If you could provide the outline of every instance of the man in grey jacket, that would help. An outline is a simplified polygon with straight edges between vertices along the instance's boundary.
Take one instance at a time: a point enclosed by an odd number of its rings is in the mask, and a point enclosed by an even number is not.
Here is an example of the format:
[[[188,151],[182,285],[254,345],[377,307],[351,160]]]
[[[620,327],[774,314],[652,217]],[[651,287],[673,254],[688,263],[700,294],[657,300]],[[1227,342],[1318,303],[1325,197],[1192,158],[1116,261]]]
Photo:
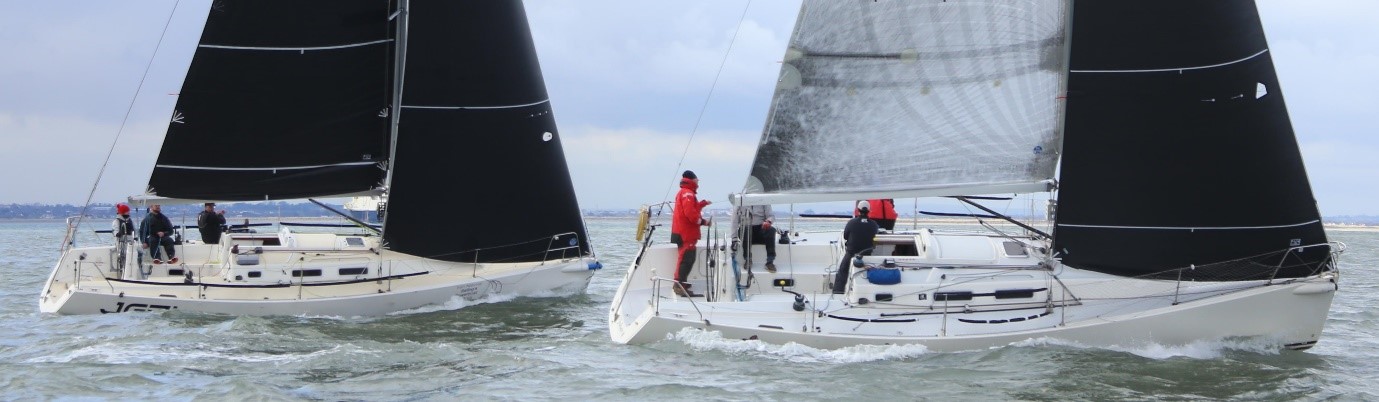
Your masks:
[[[764,245],[766,253],[765,269],[769,272],[776,272],[774,261],[776,254],[775,246],[776,240],[776,230],[773,226],[773,217],[771,205],[755,205],[747,207],[747,214],[749,226],[747,233],[747,240],[745,244],[749,247],[755,244],[760,244]],[[749,267],[751,262],[749,249],[748,260]]]

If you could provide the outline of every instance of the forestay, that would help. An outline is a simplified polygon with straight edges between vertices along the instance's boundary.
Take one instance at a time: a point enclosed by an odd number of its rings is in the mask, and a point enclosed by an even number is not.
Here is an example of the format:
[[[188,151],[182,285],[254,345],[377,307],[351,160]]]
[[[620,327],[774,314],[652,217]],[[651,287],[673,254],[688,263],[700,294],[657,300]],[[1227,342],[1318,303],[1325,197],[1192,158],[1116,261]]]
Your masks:
[[[996,1],[849,1],[805,0],[783,64],[770,115],[741,202],[751,204],[857,199],[869,195],[953,195],[1047,190],[1057,161],[1065,64],[1065,2],[1057,0]]]

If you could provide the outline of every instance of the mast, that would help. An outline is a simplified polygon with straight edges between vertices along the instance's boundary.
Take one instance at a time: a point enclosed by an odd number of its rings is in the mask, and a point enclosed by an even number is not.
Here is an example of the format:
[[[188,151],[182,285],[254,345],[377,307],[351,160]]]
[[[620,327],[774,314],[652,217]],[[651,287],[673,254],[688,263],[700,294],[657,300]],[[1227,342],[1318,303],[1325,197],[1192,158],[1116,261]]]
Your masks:
[[[391,186],[397,150],[397,144],[402,106],[402,99],[404,86],[408,25],[409,17],[409,0],[399,0],[398,9],[393,15],[392,19],[396,22],[393,88],[393,101],[390,107],[390,152],[386,167],[386,175],[383,183],[384,197]],[[380,226],[386,231],[387,213],[381,215]],[[387,205],[385,200],[380,212],[386,212]]]

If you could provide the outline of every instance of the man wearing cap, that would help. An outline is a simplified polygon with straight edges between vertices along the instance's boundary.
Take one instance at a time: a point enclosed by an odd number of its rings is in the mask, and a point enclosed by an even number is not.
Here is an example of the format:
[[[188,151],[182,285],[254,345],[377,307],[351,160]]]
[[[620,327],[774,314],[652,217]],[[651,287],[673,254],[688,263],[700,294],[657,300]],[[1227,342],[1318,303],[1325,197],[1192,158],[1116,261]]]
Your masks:
[[[205,203],[203,211],[199,213],[197,220],[198,228],[202,239],[205,244],[218,244],[222,233],[222,229],[226,223],[224,215],[225,211],[221,210],[218,212],[214,211],[215,203]]]
[[[869,255],[874,247],[874,239],[879,227],[876,222],[867,217],[871,207],[867,201],[859,201],[855,215],[846,225],[843,234],[846,252],[841,262],[831,291],[835,294],[841,294],[845,292],[847,283],[850,276],[850,269],[853,257],[861,255]]]
[[[707,226],[707,221],[702,218],[702,208],[710,204],[710,201],[697,199],[698,180],[694,172],[687,170],[682,173],[680,184],[681,189],[676,196],[673,214],[671,241],[678,246],[677,269],[675,276],[678,286],[672,287],[675,293],[683,297],[698,296],[687,290],[690,286],[687,279],[696,257],[696,244],[701,235],[700,226]]]

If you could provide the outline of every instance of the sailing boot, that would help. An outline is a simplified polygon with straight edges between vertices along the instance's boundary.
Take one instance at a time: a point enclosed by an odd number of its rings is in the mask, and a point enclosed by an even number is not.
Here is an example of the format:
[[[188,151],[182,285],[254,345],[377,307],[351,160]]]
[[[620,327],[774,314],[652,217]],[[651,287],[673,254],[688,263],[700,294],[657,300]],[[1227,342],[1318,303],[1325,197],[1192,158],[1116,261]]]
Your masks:
[[[688,289],[693,285],[686,282],[678,282],[671,286],[675,294],[679,296],[688,298],[693,297],[700,297],[703,295],[701,294],[694,293]]]

